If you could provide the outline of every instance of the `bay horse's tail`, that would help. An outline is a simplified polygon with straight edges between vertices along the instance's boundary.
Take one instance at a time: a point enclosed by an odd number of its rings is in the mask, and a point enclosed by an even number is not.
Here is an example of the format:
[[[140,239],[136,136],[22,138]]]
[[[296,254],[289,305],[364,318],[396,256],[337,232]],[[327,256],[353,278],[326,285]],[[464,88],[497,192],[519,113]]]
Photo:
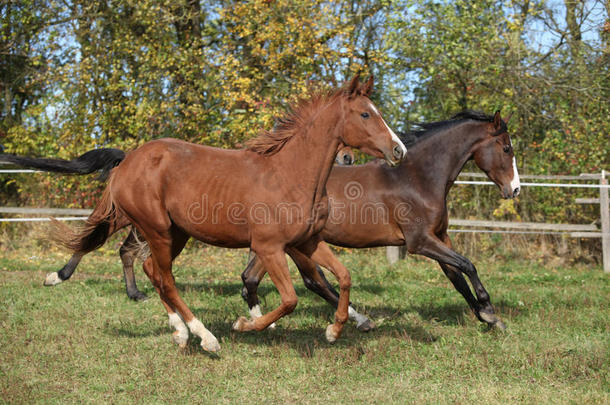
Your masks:
[[[110,235],[127,225],[129,222],[126,217],[117,210],[113,202],[110,190],[110,185],[105,190],[99,203],[85,222],[85,225],[77,228],[73,228],[58,220],[51,218],[51,239],[74,253],[85,254],[97,249],[103,245]]]
[[[119,164],[125,158],[126,154],[121,150],[113,148],[101,148],[99,149],[91,150],[72,160],[68,160],[52,158],[33,158],[29,157],[5,154],[0,154],[0,163],[8,163],[20,166],[52,172],[71,174],[89,174],[100,170],[100,179],[105,180],[113,167]]]

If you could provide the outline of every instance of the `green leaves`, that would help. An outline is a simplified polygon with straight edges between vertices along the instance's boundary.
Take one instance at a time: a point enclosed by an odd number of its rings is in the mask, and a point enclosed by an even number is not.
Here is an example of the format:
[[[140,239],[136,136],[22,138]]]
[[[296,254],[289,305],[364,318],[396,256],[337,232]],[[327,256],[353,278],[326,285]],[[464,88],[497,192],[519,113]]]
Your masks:
[[[576,173],[597,171],[610,165],[608,142],[610,102],[608,60],[608,31],[598,26],[596,36],[586,30],[603,19],[591,19],[593,2],[569,2],[570,14],[541,0],[396,0],[392,1],[288,0],[216,0],[209,2],[182,0],[109,0],[104,2],[27,0],[0,4],[0,142],[12,153],[70,157],[104,144],[129,150],[151,139],[169,136],[222,147],[238,147],[262,129],[271,129],[275,118],[296,98],[306,96],[311,82],[318,86],[335,86],[356,73],[376,75],[374,99],[394,130],[404,130],[413,122],[444,119],[465,108],[515,113],[510,125],[520,171],[528,173]],[[496,209],[494,196],[477,196]],[[532,201],[532,212],[545,204]]]

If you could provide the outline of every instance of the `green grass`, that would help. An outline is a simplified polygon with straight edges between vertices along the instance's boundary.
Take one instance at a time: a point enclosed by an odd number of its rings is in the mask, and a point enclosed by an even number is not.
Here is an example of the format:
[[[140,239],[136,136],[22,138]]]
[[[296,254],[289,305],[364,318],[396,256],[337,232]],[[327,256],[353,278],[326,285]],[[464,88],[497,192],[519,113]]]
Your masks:
[[[472,316],[463,300],[432,261],[412,258],[390,267],[385,263],[383,250],[342,252],[339,257],[353,272],[352,300],[378,323],[377,330],[363,335],[350,323],[337,343],[329,346],[322,334],[333,316],[330,306],[306,290],[293,270],[294,281],[300,300],[296,311],[278,322],[277,330],[242,334],[231,331],[232,321],[248,312],[240,296],[240,273],[246,261],[246,252],[208,248],[191,250],[179,258],[174,271],[183,298],[195,313],[218,338],[223,348],[219,357],[207,356],[193,337],[184,351],[171,343],[167,317],[154,291],[138,265],[138,285],[152,298],[140,304],[126,299],[118,257],[103,252],[88,256],[71,280],[53,288],[41,286],[45,273],[57,270],[68,257],[51,251],[28,252],[24,249],[5,253],[0,260],[0,396],[5,402],[92,402],[135,403],[194,402],[227,403],[246,401],[254,403],[319,403],[326,401],[345,403],[462,403],[474,401],[485,403],[609,403],[610,283],[599,267],[546,268],[526,261],[475,263],[498,312],[509,328],[506,332],[489,331]],[[278,304],[279,296],[267,278],[259,290],[265,312]]]

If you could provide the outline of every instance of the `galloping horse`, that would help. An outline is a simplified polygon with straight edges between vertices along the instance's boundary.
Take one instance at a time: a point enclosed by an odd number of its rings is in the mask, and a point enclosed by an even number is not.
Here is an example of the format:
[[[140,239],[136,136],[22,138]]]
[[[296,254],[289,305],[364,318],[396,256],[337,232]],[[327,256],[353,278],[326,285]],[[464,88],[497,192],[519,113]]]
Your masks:
[[[232,248],[251,247],[265,267],[281,296],[280,306],[264,316],[251,320],[240,317],[233,328],[240,331],[261,330],[296,308],[297,299],[289,274],[285,256],[286,249],[294,250],[331,271],[338,278],[340,294],[334,323],[326,327],[326,337],[331,343],[338,338],[348,317],[350,276],[318,234],[323,228],[329,213],[326,183],[339,146],[350,146],[376,157],[383,158],[391,165],[397,165],[406,155],[406,147],[389,128],[369,98],[373,83],[372,78],[362,87],[356,76],[346,87],[328,95],[320,94],[299,103],[288,117],[282,120],[274,130],[262,134],[250,142],[246,150],[226,150],[192,144],[174,139],[165,139],[148,142],[128,155],[112,172],[101,200],[80,232],[74,233],[64,224],[54,221],[56,239],[76,253],[85,253],[100,247],[111,233],[131,222],[146,241],[151,253],[144,263],[144,270],[159,294],[174,331],[174,341],[182,347],[187,343],[189,330],[200,338],[203,350],[217,351],[220,347],[216,338],[192,313],[178,294],[172,272],[172,263],[191,236],[210,244]]]
[[[123,267],[124,280],[126,289],[126,293],[129,298],[137,301],[146,300],[147,296],[138,289],[133,268],[135,260],[138,254],[140,245],[136,230],[132,227],[128,235],[122,244],[119,250],[120,257]],[[48,274],[43,285],[49,286],[53,286],[57,285],[71,277],[82,258],[83,254],[75,253],[65,265],[59,271]],[[66,172],[66,167],[70,167],[69,163],[78,161],[78,158],[73,161],[69,161],[54,159],[55,166],[47,164],[46,166],[34,164],[42,159],[32,159],[30,158],[25,161],[20,161],[14,158],[11,163],[18,164],[22,166],[33,167],[49,171]],[[339,149],[334,161],[338,165],[351,165],[354,161],[354,153],[350,147],[344,146]],[[124,153],[123,155],[120,160],[124,160]],[[89,169],[88,174],[94,170]],[[113,151],[119,151],[115,149],[110,149]],[[85,174],[85,171],[78,174]]]
[[[479,320],[503,329],[505,324],[495,315],[489,296],[478,276],[475,266],[467,258],[453,251],[448,232],[447,194],[466,162],[472,159],[500,189],[503,198],[515,198],[520,192],[520,182],[506,120],[502,120],[499,111],[493,116],[469,111],[458,114],[449,120],[421,125],[421,130],[409,133],[403,139],[410,149],[409,156],[398,168],[391,168],[377,161],[358,166],[334,168],[326,185],[331,205],[331,214],[321,235],[326,242],[339,246],[357,248],[388,246],[406,246],[409,253],[422,255],[436,260],[445,274],[465,299]],[[296,250],[289,248],[288,253],[296,263],[307,287],[333,305],[337,305],[337,294],[320,269],[312,271],[316,264]],[[257,293],[257,287],[265,273],[264,263],[253,257],[242,275],[244,286],[242,293],[253,315],[261,313]],[[349,310],[350,318],[356,321],[358,328],[365,331],[374,326],[366,316],[357,313],[350,304]],[[476,294],[475,298],[462,274],[468,276]]]
[[[73,174],[88,174],[100,171],[100,180],[105,180],[112,168],[120,163],[126,156],[124,152],[118,149],[110,148],[102,148],[87,152],[75,159],[69,160],[50,158],[34,158],[21,156],[0,154],[0,163],[8,163],[20,166],[51,172]],[[122,244],[119,253],[123,267],[124,279],[127,297],[136,301],[146,300],[148,297],[137,288],[133,267],[141,246],[135,228],[131,227],[127,237]],[[44,282],[44,286],[55,286],[70,278],[85,254],[77,251],[59,271],[48,274]],[[334,162],[338,165],[351,165],[354,160],[354,154],[351,148],[346,146],[340,146]]]

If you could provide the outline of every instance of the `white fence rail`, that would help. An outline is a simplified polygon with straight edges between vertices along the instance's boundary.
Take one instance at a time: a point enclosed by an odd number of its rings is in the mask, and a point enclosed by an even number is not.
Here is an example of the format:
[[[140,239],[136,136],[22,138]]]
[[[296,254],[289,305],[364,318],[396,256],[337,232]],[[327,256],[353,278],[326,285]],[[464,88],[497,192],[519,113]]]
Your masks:
[[[610,273],[610,209],[609,205],[607,172],[603,170],[601,174],[583,174],[579,176],[565,175],[520,175],[521,179],[530,180],[583,181],[589,181],[598,180],[599,184],[532,182],[522,182],[521,186],[532,187],[581,188],[598,189],[600,194],[599,198],[576,198],[576,203],[583,204],[598,204],[600,208],[601,229],[593,224],[570,224],[497,221],[477,220],[450,219],[449,227],[461,227],[457,229],[451,228],[447,231],[454,233],[494,233],[517,234],[545,234],[566,235],[579,238],[601,238],[603,256],[602,260],[604,272]],[[2,207],[1,207],[0,214],[27,215],[42,215],[55,216],[60,220],[83,220],[88,217],[74,215],[89,215],[92,210],[82,209]],[[23,218],[0,218],[0,222],[22,222],[49,221],[49,217],[27,217]],[[392,263],[400,259],[402,254],[399,247],[387,247],[387,258]],[[468,180],[457,180],[454,184],[467,185],[494,185],[491,181]],[[17,173],[36,173],[41,171],[22,169],[1,169],[0,173],[12,174]],[[487,178],[484,173],[461,173],[460,178]]]

